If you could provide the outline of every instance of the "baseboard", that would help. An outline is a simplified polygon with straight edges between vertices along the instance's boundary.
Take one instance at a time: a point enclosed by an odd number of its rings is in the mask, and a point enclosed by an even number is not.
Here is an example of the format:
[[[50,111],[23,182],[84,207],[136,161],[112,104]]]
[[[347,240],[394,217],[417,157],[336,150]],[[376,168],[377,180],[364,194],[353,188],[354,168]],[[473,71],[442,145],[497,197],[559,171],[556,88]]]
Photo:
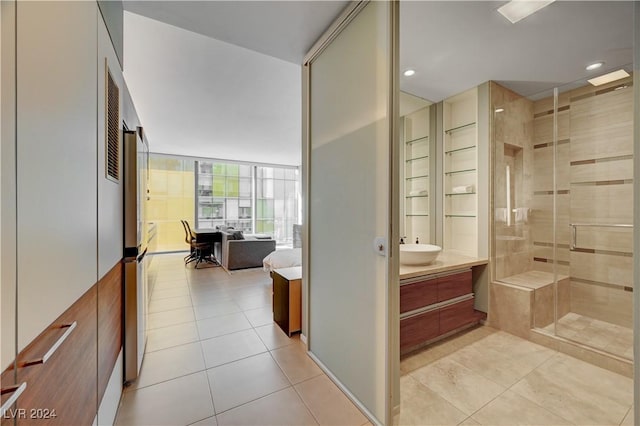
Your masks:
[[[308,351],[307,353],[312,359],[329,378],[351,401],[368,419],[373,425],[379,426],[383,425],[351,392],[348,388],[346,388],[334,374],[311,352]]]
[[[305,334],[301,333],[300,335],[300,339],[306,346],[307,344],[307,338]]]

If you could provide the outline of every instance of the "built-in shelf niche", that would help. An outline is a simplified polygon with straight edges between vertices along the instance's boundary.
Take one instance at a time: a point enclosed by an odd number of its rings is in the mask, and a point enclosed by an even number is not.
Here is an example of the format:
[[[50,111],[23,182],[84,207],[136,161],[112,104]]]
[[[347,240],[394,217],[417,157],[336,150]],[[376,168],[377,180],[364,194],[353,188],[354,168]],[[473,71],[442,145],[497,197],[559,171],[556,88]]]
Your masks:
[[[447,99],[443,103],[443,199],[444,212],[443,237],[444,249],[453,250],[472,256],[477,256],[478,244],[478,172],[478,153],[477,149],[478,139],[478,96],[476,88]]]
[[[424,107],[403,116],[404,181],[404,193],[403,197],[404,207],[404,225],[403,236],[407,237],[408,242],[414,242],[417,237],[422,242],[429,242],[431,237],[429,216],[430,212],[431,183],[430,174],[432,157],[430,148],[432,143],[429,133],[429,107]]]

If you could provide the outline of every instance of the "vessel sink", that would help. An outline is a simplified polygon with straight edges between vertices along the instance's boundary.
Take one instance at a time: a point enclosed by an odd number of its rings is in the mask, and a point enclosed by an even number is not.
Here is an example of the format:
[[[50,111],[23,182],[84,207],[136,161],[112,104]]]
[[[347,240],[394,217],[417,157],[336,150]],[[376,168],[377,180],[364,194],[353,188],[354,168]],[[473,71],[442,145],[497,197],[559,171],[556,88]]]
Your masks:
[[[424,244],[400,244],[400,263],[404,265],[418,266],[419,265],[427,265],[435,261],[442,249],[442,248],[436,245]]]

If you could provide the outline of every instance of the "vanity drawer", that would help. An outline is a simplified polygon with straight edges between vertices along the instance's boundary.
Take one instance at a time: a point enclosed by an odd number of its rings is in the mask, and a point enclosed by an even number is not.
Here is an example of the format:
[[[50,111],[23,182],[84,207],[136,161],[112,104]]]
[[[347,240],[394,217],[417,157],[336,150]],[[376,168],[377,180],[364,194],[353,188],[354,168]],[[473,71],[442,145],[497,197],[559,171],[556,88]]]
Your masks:
[[[439,332],[439,313],[437,309],[400,320],[400,346],[401,354],[438,336]]]
[[[439,302],[451,299],[468,294],[472,293],[472,271],[467,271],[438,278],[438,288],[437,301]]]
[[[408,312],[417,309],[422,308],[435,303],[438,301],[438,288],[437,279],[430,279],[400,286],[400,313]]]
[[[443,334],[476,321],[474,306],[474,299],[470,299],[439,309],[439,334]]]

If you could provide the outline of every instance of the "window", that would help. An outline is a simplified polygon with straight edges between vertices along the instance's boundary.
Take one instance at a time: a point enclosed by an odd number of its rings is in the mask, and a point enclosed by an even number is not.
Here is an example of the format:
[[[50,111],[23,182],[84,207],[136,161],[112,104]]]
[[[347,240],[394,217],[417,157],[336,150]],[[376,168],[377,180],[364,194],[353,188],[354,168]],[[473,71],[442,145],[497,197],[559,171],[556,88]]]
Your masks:
[[[195,161],[184,157],[150,154],[150,199],[148,203],[149,221],[157,224],[157,251],[186,250],[185,235],[179,220],[187,220],[193,228],[214,228],[218,226],[231,226],[246,233],[256,233],[267,234],[276,239],[279,245],[291,245],[293,240],[293,225],[299,221],[299,172],[296,168],[258,166],[238,163],[233,164],[210,160]]]

